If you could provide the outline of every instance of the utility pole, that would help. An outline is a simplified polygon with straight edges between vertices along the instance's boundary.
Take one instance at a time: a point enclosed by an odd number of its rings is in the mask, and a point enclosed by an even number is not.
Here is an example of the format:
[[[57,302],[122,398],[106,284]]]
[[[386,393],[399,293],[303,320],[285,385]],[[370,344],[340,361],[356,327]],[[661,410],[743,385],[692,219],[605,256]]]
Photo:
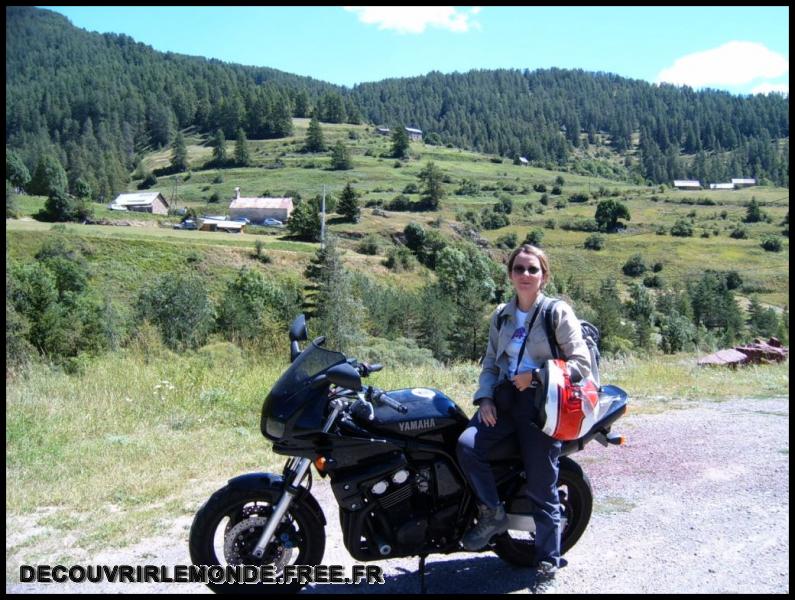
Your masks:
[[[325,248],[324,247],[325,231],[325,198],[326,192],[325,185],[323,185],[323,189],[321,211],[321,249]]]

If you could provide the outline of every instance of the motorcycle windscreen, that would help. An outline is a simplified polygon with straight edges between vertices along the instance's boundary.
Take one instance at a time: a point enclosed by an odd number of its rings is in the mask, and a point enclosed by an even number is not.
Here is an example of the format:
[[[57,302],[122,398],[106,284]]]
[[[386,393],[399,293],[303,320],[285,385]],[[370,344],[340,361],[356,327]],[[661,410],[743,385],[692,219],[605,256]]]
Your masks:
[[[286,423],[310,400],[318,397],[309,386],[315,377],[336,365],[346,362],[346,357],[341,353],[324,349],[318,346],[313,342],[302,352],[275,383],[263,406],[261,425],[262,433],[266,433],[266,423],[269,418],[280,423]]]

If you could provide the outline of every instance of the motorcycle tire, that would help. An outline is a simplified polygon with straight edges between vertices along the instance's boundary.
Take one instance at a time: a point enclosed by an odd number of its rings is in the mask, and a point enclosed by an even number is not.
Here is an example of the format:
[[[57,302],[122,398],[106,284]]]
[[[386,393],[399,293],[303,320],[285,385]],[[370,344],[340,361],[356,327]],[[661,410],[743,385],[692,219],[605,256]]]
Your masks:
[[[593,507],[593,494],[590,481],[578,464],[568,457],[561,457],[559,464],[558,488],[561,501],[561,517],[566,519],[566,525],[561,534],[561,555],[565,554],[580,538],[584,532],[590,519]],[[496,555],[507,562],[519,566],[530,567],[536,564],[533,539],[517,539],[509,531],[495,538],[493,549]]]
[[[230,564],[275,565],[275,577],[279,576],[285,564],[316,565],[321,564],[325,549],[325,526],[309,506],[297,498],[291,504],[262,559],[253,558],[246,552],[254,547],[262,532],[266,521],[282,494],[282,487],[274,485],[264,490],[251,490],[233,489],[227,486],[215,492],[199,510],[194,518],[189,537],[190,556],[194,565],[216,565],[225,566]],[[275,595],[298,592],[305,584],[297,580],[289,583],[207,583],[208,587],[217,593],[250,593]],[[226,547],[230,534],[236,534],[238,538],[229,550],[233,555],[230,563]],[[251,526],[235,527],[246,521],[250,521]]]

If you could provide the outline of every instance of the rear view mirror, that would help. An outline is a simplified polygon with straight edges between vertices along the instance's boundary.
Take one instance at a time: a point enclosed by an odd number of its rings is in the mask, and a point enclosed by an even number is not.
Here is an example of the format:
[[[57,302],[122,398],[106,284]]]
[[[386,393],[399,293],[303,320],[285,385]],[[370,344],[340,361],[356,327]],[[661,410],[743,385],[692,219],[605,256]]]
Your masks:
[[[299,314],[291,324],[289,330],[289,335],[291,342],[303,341],[308,339],[305,317],[303,314]]]
[[[292,363],[300,354],[301,352],[298,342],[308,339],[305,317],[302,313],[291,323],[289,330],[289,337],[291,341],[291,354],[290,359]]]
[[[361,391],[362,387],[361,378],[357,370],[348,363],[342,363],[330,368],[326,373],[327,380],[340,387],[356,391]]]

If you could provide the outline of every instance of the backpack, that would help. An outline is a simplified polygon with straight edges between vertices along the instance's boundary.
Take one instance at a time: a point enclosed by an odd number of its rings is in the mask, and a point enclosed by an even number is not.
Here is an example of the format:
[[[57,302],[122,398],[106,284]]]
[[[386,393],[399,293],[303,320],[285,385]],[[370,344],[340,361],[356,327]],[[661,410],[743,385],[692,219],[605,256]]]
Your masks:
[[[600,376],[599,372],[600,354],[598,347],[600,339],[600,333],[597,327],[589,322],[583,320],[579,320],[582,336],[588,348],[590,356],[591,378],[599,389],[600,385]],[[553,358],[557,359],[561,358],[561,353],[556,338],[552,310],[558,299],[545,298],[541,316],[543,321]],[[497,319],[497,331],[501,329],[503,321],[503,315],[505,308],[504,306],[499,312]]]

